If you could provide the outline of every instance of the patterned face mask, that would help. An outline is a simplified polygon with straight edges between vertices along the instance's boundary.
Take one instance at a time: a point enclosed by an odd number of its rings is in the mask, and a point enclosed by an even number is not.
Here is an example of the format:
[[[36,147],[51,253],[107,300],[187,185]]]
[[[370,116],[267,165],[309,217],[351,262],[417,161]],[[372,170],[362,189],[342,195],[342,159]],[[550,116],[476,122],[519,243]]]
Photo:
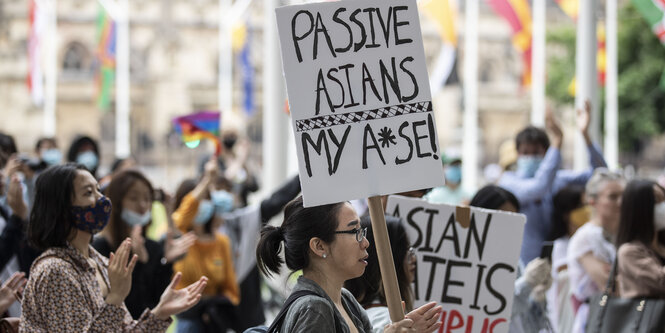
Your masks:
[[[77,229],[93,234],[95,234],[102,230],[107,224],[110,217],[112,205],[110,200],[107,197],[101,196],[94,205],[85,207],[74,206],[71,210],[75,225]]]

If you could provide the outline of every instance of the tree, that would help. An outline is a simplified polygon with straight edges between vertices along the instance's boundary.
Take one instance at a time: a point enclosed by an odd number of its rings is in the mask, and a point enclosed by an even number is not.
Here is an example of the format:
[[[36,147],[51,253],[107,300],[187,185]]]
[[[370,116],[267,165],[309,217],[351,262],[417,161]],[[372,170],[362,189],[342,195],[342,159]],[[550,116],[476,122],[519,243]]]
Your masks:
[[[665,49],[644,19],[631,4],[627,3],[619,12],[618,41],[618,73],[619,77],[618,90],[620,151],[639,153],[642,146],[652,138],[665,132],[665,90],[658,85],[665,69]],[[573,103],[574,97],[569,94],[569,84],[574,76],[575,68],[571,64],[575,64],[575,27],[561,27],[548,33],[548,48],[552,50],[548,57],[548,73],[546,93],[551,100],[560,105]],[[600,103],[605,100],[601,96]]]

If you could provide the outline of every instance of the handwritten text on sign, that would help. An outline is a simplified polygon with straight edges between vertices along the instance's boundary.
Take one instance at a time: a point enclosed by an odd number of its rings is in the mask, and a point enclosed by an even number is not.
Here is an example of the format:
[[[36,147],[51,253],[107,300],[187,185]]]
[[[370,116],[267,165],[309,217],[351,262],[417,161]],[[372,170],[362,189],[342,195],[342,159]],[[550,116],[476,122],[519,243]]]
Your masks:
[[[508,331],[514,292],[514,285],[524,226],[526,219],[524,215],[481,209],[471,207],[470,227],[464,228],[455,220],[455,206],[443,205],[433,205],[421,200],[394,196],[390,196],[387,206],[387,213],[403,218],[412,246],[416,249],[417,265],[414,292],[416,296],[415,306],[431,301],[436,301],[443,305],[442,321],[444,325],[444,332],[504,333]]]
[[[439,151],[417,9],[415,0],[362,0],[331,2],[283,7],[276,10],[282,56],[299,162],[305,205],[310,206],[382,194],[394,193],[436,186],[443,182],[441,163],[438,159]]]

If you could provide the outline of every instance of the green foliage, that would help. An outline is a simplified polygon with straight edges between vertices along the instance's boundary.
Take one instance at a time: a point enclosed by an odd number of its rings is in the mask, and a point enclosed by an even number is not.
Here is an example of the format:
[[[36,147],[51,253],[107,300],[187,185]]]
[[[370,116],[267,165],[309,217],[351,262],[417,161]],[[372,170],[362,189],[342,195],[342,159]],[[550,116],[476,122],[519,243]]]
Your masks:
[[[635,151],[651,138],[665,132],[665,90],[658,85],[665,70],[665,48],[653,33],[646,21],[629,2],[619,12],[618,43],[619,48],[618,69],[619,79],[618,88],[620,151]],[[575,53],[575,28],[571,26],[556,29],[548,34],[548,61],[547,96],[558,105],[574,103],[574,97],[569,94],[568,87],[574,75]]]

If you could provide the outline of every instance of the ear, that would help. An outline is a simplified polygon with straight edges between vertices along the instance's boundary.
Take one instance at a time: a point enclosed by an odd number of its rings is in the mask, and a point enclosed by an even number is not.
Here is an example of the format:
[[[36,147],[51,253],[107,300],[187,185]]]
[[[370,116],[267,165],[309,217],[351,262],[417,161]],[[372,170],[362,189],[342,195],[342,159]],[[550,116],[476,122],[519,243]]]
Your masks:
[[[324,254],[329,255],[330,255],[329,247],[328,246],[324,241],[317,237],[314,237],[310,239],[309,244],[310,249],[314,254],[315,256],[320,257],[322,258]]]

